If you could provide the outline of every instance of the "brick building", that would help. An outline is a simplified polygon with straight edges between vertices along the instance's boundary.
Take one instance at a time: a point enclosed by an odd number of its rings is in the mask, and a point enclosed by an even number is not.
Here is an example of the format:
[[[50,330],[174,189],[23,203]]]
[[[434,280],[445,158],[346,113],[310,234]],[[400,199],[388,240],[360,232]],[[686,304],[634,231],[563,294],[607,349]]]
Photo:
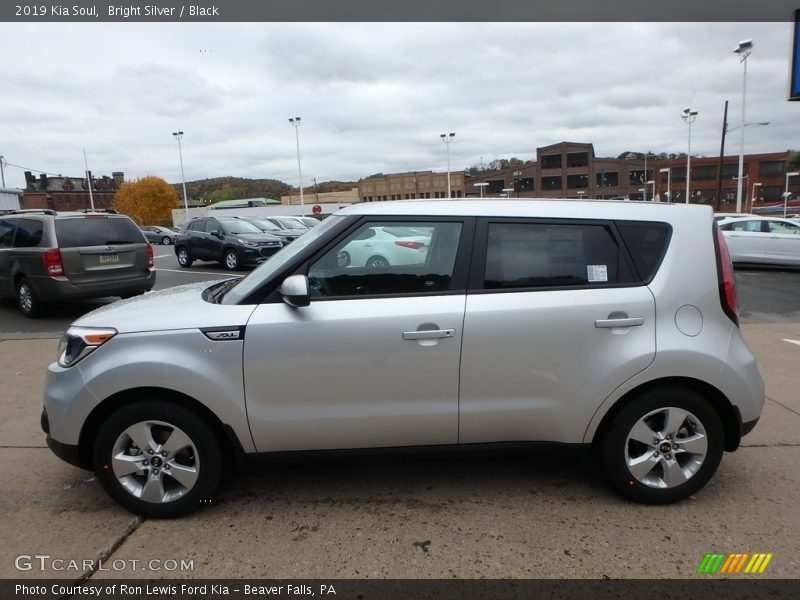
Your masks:
[[[743,168],[742,209],[747,212],[777,204],[783,205],[789,152],[744,155]],[[724,156],[721,168],[719,157],[692,158],[689,190],[691,203],[712,204],[719,212],[735,212],[738,171],[738,156]],[[654,167],[657,174],[655,186],[656,192],[663,201],[670,198],[675,202],[686,202],[686,158],[656,162]],[[789,190],[794,200],[800,195],[800,177],[789,178]],[[666,188],[671,179],[671,191]],[[662,173],[661,169],[670,169]]]
[[[390,174],[377,174],[359,181],[358,194],[362,202],[382,201],[425,198],[425,199],[447,198],[447,172],[417,171],[413,172]],[[465,196],[465,175],[463,171],[451,171],[450,180],[451,196],[456,198]]]
[[[23,191],[21,205],[23,209],[50,209],[58,211],[72,211],[90,209],[91,205],[87,183],[85,177],[69,177],[59,176],[55,177],[42,174],[38,177],[34,176],[31,172],[25,172],[26,187]],[[120,172],[113,172],[112,177],[104,176],[100,178],[91,177],[92,191],[92,198],[95,209],[110,209],[115,193],[124,180],[124,174]]]

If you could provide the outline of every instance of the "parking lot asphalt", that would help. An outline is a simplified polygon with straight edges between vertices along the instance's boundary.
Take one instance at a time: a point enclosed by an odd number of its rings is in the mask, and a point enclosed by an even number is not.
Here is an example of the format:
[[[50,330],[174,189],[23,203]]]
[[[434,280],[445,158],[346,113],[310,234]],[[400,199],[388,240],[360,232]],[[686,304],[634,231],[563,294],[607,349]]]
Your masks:
[[[423,455],[375,458],[309,458],[291,461],[268,461],[227,481],[215,501],[183,520],[148,520],[128,514],[105,495],[92,474],[64,464],[46,448],[39,424],[45,368],[54,359],[58,335],[83,309],[72,307],[43,325],[15,331],[0,311],[0,524],[0,578],[86,577],[455,578],[528,578],[545,577],[691,578],[706,552],[774,552],[774,557],[763,577],[796,578],[800,575],[800,470],[800,395],[796,394],[800,346],[784,340],[800,340],[800,314],[797,310],[798,273],[741,270],[737,275],[745,338],[757,357],[768,395],[759,425],[737,452],[726,454],[714,480],[694,497],[672,506],[641,506],[621,500],[607,487],[591,461],[526,455]],[[159,287],[228,275],[218,267],[201,263],[183,272],[162,249],[158,253]],[[17,570],[15,560],[19,555],[38,555],[78,561],[76,570]],[[191,571],[163,570],[168,560],[193,560]]]

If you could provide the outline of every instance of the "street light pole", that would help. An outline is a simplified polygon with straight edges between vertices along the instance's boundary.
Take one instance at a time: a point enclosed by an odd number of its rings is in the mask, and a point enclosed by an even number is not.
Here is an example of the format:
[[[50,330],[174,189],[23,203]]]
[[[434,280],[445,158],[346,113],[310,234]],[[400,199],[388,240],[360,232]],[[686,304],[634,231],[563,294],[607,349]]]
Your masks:
[[[294,126],[296,134],[297,157],[298,165],[299,187],[300,194],[301,212],[304,217],[305,215],[303,190],[302,175],[300,154],[299,137],[299,127],[301,123],[301,117],[298,116],[293,118],[289,118],[289,122]]]
[[[643,181],[647,181],[648,179],[647,170],[648,154],[650,153],[645,153],[644,158],[644,172]],[[645,190],[644,194],[643,201],[647,201],[647,185],[645,185]]]
[[[787,208],[788,200],[790,195],[789,188],[789,178],[792,177],[799,176],[800,172],[786,172],[786,178],[785,191],[783,195],[784,197],[784,204],[783,217],[786,218],[787,212]]]
[[[85,165],[85,172],[90,202],[90,207],[91,211],[94,211],[94,207],[92,189],[90,172],[88,168],[88,162],[85,147],[83,150]]]
[[[762,183],[758,182],[754,182],[753,184],[751,197],[750,202],[750,210],[746,210],[746,212],[752,212],[752,208],[755,201],[755,188],[757,187],[761,187]],[[747,204],[745,201],[745,208],[747,208]]]
[[[669,168],[664,168],[660,169],[660,173],[666,172],[668,176],[667,183],[667,190],[666,194],[668,202],[671,202],[671,168],[667,167]]]
[[[188,202],[188,198],[187,194],[185,181],[184,168],[182,158],[182,147],[181,143],[182,137],[185,134],[182,130],[177,132],[173,132],[173,136],[177,139],[179,148],[179,152],[181,171],[182,183],[182,187],[184,200],[185,216],[185,220],[188,221],[189,217]]]
[[[453,139],[456,134],[452,132],[448,134],[440,134],[442,141],[446,144],[447,150],[447,198],[450,199],[451,197],[451,190],[450,167],[450,157],[449,146]]]
[[[745,129],[746,91],[747,69],[747,59],[752,51],[753,45],[752,40],[745,40],[740,42],[733,52],[740,56],[740,61],[743,65],[743,76],[742,99],[741,115],[740,148],[738,168],[738,174],[736,204],[736,212],[741,212],[743,188],[744,139]]]
[[[686,198],[685,203],[688,204],[690,199],[690,188],[691,166],[691,126],[698,114],[698,111],[694,111],[690,108],[686,108],[682,113],[682,117],[688,125],[688,147],[687,156],[686,179]]]

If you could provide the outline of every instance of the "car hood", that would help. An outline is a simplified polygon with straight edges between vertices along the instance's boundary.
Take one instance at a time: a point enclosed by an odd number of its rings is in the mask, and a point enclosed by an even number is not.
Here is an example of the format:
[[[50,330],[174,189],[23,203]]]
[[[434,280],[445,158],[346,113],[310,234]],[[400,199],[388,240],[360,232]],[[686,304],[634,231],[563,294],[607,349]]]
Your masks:
[[[97,309],[83,316],[72,324],[76,326],[114,328],[120,333],[125,333],[213,327],[238,326],[245,325],[256,305],[221,305],[206,301],[202,297],[205,290],[220,281],[204,281],[145,293],[144,295],[115,302]]]
[[[295,229],[289,228],[291,229],[284,229],[280,231],[285,235],[295,235],[299,236],[308,231],[307,229]]]

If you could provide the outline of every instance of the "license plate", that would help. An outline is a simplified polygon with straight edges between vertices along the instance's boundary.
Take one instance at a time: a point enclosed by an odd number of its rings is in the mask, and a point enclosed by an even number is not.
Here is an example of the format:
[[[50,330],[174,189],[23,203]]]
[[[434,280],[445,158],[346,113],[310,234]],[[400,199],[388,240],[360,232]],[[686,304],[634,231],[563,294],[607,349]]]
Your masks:
[[[119,263],[119,254],[101,254],[99,260],[99,264],[115,264]]]

